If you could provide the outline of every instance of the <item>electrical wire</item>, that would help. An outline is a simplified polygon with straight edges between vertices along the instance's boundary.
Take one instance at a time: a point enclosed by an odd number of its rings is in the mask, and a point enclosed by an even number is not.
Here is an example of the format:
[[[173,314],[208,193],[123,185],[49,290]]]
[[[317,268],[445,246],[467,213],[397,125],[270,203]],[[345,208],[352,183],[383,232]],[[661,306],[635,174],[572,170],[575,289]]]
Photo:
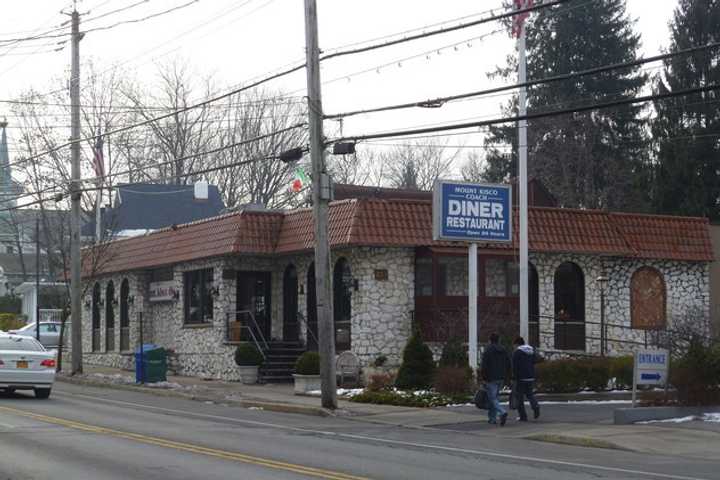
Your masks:
[[[134,19],[119,21],[113,24],[99,27],[96,27],[84,30],[83,33],[88,33],[113,29],[117,27],[130,24],[139,23],[175,12],[188,7],[200,1],[201,0],[191,0],[183,4],[152,14],[142,17]]]
[[[510,117],[503,117],[487,120],[456,124],[441,126],[384,132],[352,136],[345,136],[327,141],[326,144],[345,142],[355,142],[378,138],[404,137],[403,136],[471,128],[475,128],[499,124],[512,123],[522,120],[528,120],[551,117],[619,106],[640,104],[655,100],[720,90],[720,84],[712,84],[699,87],[664,93],[612,101],[558,110],[532,113]]]
[[[705,45],[701,45],[676,51],[627,62],[618,63],[596,67],[576,72],[572,72],[514,84],[455,95],[426,100],[353,111],[336,114],[325,115],[324,119],[345,118],[356,115],[419,107],[424,108],[441,106],[445,103],[457,100],[526,88],[542,84],[553,83],[611,71],[619,69],[624,69],[646,64],[710,49],[720,48],[720,42],[714,42]]]
[[[553,0],[548,2],[539,3],[533,6],[519,9],[512,9],[507,12],[487,17],[474,21],[421,33],[378,44],[338,51],[320,56],[321,61],[344,56],[363,53],[393,46],[412,41],[431,37],[471,27],[512,17],[525,13],[529,13],[559,5],[567,2],[570,0]]]

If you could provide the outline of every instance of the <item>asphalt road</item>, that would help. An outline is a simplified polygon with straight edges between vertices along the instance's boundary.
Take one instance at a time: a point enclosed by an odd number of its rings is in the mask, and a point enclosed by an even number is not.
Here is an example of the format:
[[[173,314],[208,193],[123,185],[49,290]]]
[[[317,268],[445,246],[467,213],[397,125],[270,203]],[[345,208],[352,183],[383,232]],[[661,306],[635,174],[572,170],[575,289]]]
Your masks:
[[[0,480],[129,479],[285,479],[318,478],[343,480],[358,479],[535,479],[539,480],[588,479],[715,479],[720,466],[720,459],[704,460],[548,444],[494,436],[491,430],[483,429],[481,434],[449,428],[414,429],[373,423],[363,419],[323,418],[252,410],[116,390],[75,386],[59,383],[48,401],[36,400],[30,394],[0,395]],[[478,413],[478,426],[484,418]]]

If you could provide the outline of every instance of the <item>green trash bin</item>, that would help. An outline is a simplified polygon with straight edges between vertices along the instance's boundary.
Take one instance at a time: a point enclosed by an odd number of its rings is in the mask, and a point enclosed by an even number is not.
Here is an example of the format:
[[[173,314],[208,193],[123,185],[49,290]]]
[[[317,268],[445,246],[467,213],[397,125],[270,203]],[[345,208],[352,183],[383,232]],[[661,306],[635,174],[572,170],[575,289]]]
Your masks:
[[[142,355],[144,358],[144,374],[140,372],[136,372],[138,376],[138,382],[155,383],[167,380],[167,356],[164,348],[153,345],[144,345]],[[140,361],[140,352],[136,352],[136,363]]]

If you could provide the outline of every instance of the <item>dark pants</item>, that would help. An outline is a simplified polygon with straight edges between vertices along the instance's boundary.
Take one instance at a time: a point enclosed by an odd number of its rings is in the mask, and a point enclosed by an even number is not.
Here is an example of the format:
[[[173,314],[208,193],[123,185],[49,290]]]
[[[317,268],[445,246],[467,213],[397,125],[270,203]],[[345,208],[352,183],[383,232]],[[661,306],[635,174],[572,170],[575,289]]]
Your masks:
[[[527,414],[525,409],[524,400],[526,396],[533,411],[538,411],[539,406],[534,394],[534,381],[518,381],[516,388],[516,397],[518,405],[518,412],[521,420],[527,420]]]

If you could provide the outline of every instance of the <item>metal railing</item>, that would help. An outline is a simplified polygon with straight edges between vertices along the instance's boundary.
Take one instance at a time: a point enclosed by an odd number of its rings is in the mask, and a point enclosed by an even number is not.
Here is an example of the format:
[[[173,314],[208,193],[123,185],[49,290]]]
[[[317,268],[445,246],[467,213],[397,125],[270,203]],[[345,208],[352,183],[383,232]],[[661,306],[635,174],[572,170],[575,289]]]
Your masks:
[[[319,346],[319,341],[317,336],[313,330],[310,327],[306,317],[300,312],[297,313],[298,324],[304,325],[306,333],[306,337],[312,337],[312,342],[313,340],[315,346]],[[300,333],[300,329],[298,329],[298,337]],[[308,343],[307,341],[302,343]]]
[[[41,322],[58,322],[58,323],[62,321],[62,309],[39,309],[39,318]]]
[[[252,312],[248,310],[241,310],[233,312],[226,312],[225,321],[225,341],[232,343],[246,341],[252,341],[265,358],[265,352],[269,349],[269,345]],[[232,316],[235,320],[230,320]]]

